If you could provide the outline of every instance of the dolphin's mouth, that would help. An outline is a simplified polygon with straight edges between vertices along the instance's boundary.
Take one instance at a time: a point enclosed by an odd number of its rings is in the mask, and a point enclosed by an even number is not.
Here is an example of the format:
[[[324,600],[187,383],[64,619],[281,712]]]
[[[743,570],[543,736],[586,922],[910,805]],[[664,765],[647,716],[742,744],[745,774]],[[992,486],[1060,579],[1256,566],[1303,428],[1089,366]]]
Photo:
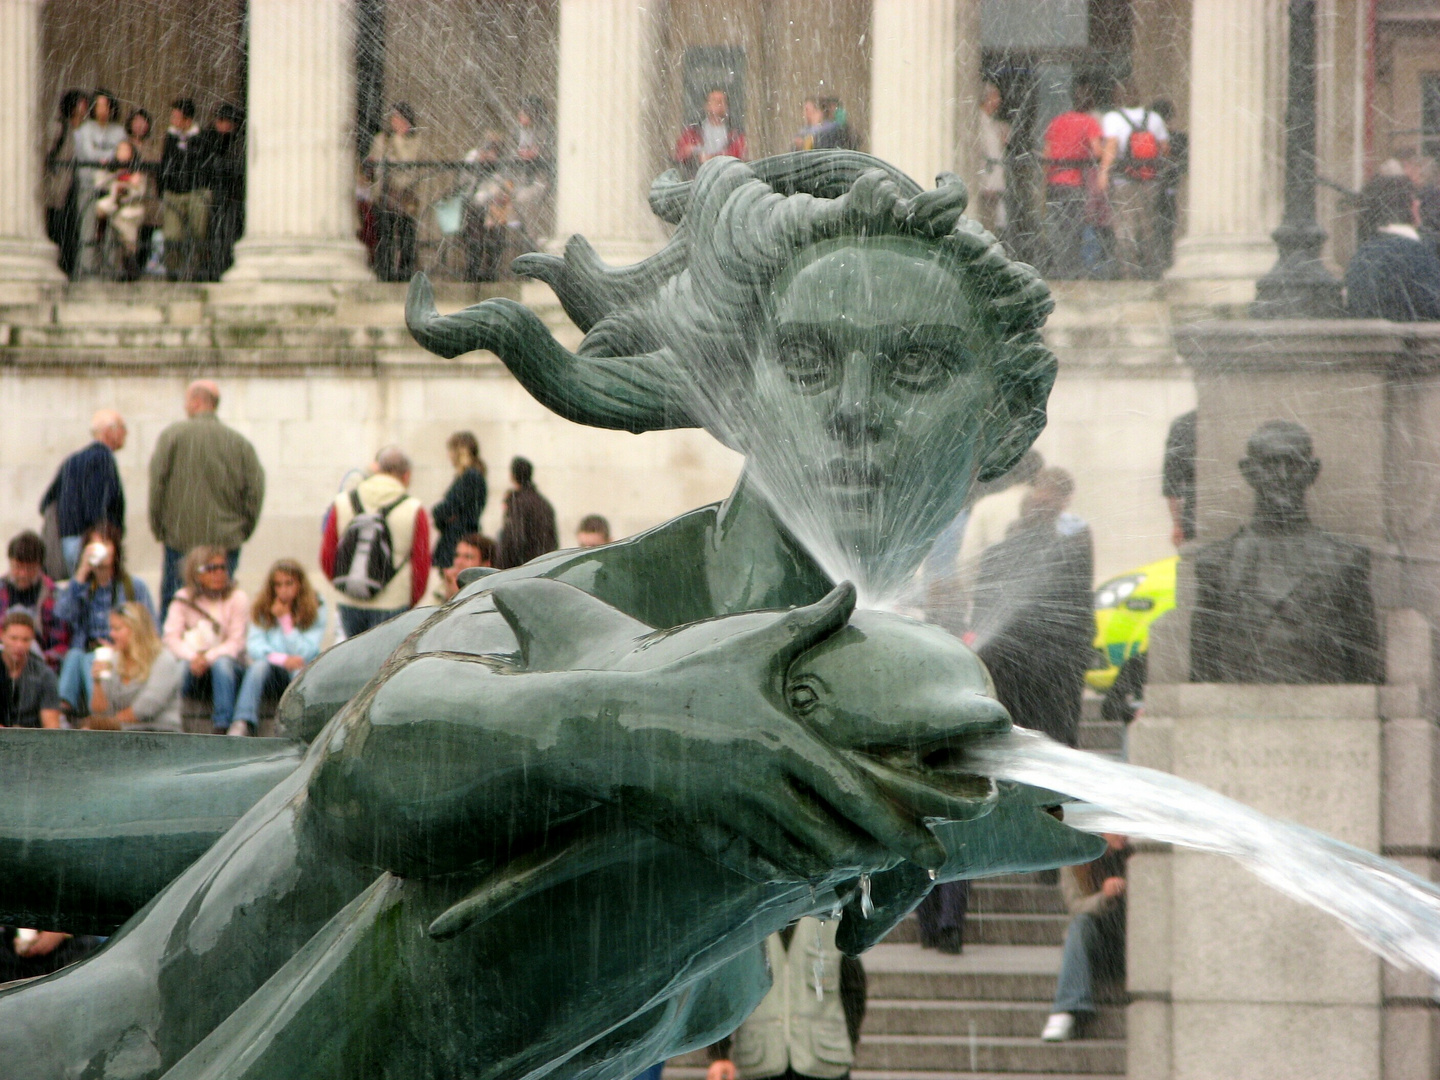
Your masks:
[[[973,820],[984,816],[992,810],[998,799],[998,789],[993,779],[968,770],[964,766],[963,754],[957,750],[944,749],[927,752],[899,751],[884,754],[853,753],[849,755],[892,800],[921,817],[957,821]]]

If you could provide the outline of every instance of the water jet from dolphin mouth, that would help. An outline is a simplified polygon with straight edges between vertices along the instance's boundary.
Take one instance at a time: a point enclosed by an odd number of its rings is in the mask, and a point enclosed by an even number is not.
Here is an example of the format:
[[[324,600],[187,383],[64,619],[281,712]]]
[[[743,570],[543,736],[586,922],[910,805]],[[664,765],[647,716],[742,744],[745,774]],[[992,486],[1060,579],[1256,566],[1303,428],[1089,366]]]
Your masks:
[[[1397,966],[1422,970],[1440,980],[1440,889],[1388,860],[1305,827],[1273,818],[1183,778],[1067,748],[1037,733],[1016,727],[1008,734],[979,741],[967,754],[970,768],[988,775],[1054,790],[1081,801],[1065,806],[1065,824],[1083,831],[1116,833],[1229,857],[1278,891],[1336,917],[1365,947]]]

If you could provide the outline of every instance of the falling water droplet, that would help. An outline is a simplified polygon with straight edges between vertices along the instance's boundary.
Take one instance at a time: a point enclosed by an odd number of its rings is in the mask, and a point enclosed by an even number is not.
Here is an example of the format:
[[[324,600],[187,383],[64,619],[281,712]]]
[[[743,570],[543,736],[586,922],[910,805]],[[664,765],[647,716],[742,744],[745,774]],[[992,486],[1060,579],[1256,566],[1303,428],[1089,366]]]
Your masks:
[[[861,909],[861,913],[864,918],[869,919],[873,913],[874,907],[871,897],[871,882],[869,874],[862,874],[859,881]]]

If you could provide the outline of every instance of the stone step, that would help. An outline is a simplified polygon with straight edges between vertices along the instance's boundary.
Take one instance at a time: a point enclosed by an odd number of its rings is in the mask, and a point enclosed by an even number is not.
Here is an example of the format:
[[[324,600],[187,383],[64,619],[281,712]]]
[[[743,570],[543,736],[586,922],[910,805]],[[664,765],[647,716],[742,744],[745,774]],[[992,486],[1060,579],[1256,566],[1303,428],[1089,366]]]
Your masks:
[[[1078,729],[1078,747],[1083,750],[1115,753],[1121,750],[1124,726],[1121,721],[1106,721],[1096,720],[1082,722]]]
[[[922,1071],[856,1069],[850,1073],[852,1080],[1124,1080],[1123,1074],[1105,1074],[1066,1072]],[[685,1059],[673,1059],[667,1064],[663,1075],[665,1080],[705,1080],[706,1068],[698,1064],[675,1064]]]
[[[965,946],[976,945],[1057,946],[1062,944],[1069,918],[1068,914],[1044,913],[1040,914],[1008,912],[992,913],[977,910],[973,900],[965,919],[964,940]],[[914,943],[919,941],[918,920],[911,916],[898,925],[885,940],[890,943]]]
[[[1051,1010],[1051,1004],[1042,1002],[972,1001],[927,1001],[880,999],[870,997],[862,1030],[865,1035],[929,1035],[1038,1037]],[[1119,1006],[1101,1006],[1085,1031],[1088,1038],[1123,1039],[1126,1032],[1124,1007]]]
[[[978,913],[1066,914],[1063,898],[1057,886],[1053,884],[1024,884],[1002,885],[994,884],[993,879],[981,879],[971,883],[969,899],[969,910]]]
[[[1037,1037],[876,1035],[862,1038],[856,1052],[856,1068],[871,1070],[935,1071],[981,1071],[1046,1073],[1062,1071],[1084,1074],[1120,1074],[1126,1069],[1125,1041],[1112,1039],[1076,1040],[1066,1043],[1044,1043]]]
[[[1049,1002],[1053,999],[1060,960],[1060,948],[1039,946],[973,945],[957,956],[922,949],[916,944],[886,942],[876,946],[861,958],[866,970],[869,996],[877,1000]]]

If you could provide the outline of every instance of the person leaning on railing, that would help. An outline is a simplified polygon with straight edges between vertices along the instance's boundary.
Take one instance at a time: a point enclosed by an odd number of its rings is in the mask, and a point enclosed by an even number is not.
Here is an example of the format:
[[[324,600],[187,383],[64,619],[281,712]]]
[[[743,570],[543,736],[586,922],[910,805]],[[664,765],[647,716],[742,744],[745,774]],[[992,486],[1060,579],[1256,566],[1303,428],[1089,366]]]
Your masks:
[[[417,128],[416,113],[408,103],[399,100],[392,107],[387,120],[387,129],[375,135],[363,164],[364,170],[372,178],[372,199],[377,217],[378,240],[374,255],[374,268],[382,281],[406,281],[414,274],[417,242],[417,216],[421,210],[421,170],[403,168],[426,159],[427,139]]]

